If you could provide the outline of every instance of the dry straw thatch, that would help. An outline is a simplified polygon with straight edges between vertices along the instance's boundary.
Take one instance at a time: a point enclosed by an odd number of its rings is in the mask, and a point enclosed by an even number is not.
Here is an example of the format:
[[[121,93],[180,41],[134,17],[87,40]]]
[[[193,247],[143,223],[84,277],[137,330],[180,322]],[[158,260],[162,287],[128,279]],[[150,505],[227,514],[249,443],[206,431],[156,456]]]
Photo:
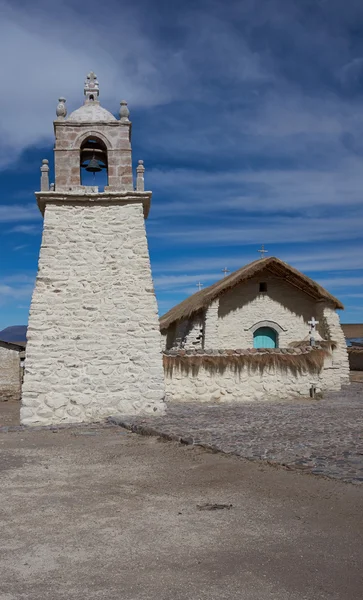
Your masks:
[[[290,372],[296,375],[308,372],[315,375],[323,369],[325,357],[331,354],[326,348],[316,348],[302,354],[266,353],[237,354],[227,355],[163,355],[163,359],[164,369],[167,375],[172,376],[174,369],[186,374],[190,373],[194,376],[198,374],[200,367],[211,373],[218,373],[222,374],[228,369],[240,373],[245,368],[250,372],[257,372],[262,373],[267,370],[279,370],[283,372]]]
[[[270,258],[258,259],[234,272],[210,286],[192,295],[176,306],[160,318],[160,326],[161,330],[165,330],[174,322],[186,319],[203,310],[222,294],[226,292],[235,286],[263,272],[270,275],[280,278],[289,284],[301,290],[315,300],[325,300],[329,302],[337,309],[343,309],[344,307],[338,299],[333,296],[321,286],[308,277],[286,263],[275,257],[268,257]]]

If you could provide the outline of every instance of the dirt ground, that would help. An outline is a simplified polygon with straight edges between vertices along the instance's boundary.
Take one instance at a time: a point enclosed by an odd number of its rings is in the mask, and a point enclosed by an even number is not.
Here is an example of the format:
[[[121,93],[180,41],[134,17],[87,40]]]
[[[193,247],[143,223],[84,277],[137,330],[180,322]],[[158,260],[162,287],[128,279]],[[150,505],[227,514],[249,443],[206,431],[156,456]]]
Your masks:
[[[362,550],[363,519],[362,514],[363,488],[275,468],[130,433],[118,427],[89,426],[65,430],[21,431],[0,434],[0,537],[0,600],[94,600],[102,598],[109,600],[297,600],[361,600],[363,583]],[[208,511],[197,508],[207,503],[232,504],[230,508]]]
[[[351,371],[350,376],[351,382],[363,383],[363,371]]]

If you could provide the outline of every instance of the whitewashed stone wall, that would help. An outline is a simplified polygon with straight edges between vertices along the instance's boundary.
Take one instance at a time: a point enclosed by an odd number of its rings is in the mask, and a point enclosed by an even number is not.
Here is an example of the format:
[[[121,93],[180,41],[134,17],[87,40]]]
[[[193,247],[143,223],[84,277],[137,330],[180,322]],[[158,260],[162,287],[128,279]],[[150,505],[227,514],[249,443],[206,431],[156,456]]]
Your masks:
[[[323,392],[329,390],[339,390],[341,386],[339,367],[331,368],[331,359],[328,358],[326,362],[327,371],[323,370],[319,373],[314,374],[308,373],[296,375],[290,371],[286,372],[275,368],[265,370],[262,374],[258,371],[254,372],[244,368],[240,372],[236,372],[232,369],[227,368],[223,373],[212,372],[200,366],[198,373],[193,375],[191,370],[188,374],[174,367],[172,375],[166,371],[165,376],[167,399],[171,402],[235,402],[239,403],[255,401],[273,401],[295,397],[309,397],[311,385],[316,385],[317,392]]]
[[[162,349],[178,349],[182,348],[189,349],[197,349],[203,347],[204,327],[204,319],[200,316],[196,316],[195,318],[181,321],[173,325],[167,330],[162,331],[163,344]]]
[[[45,212],[43,236],[39,262],[39,269],[30,312],[21,415],[22,424],[35,424],[92,421],[116,414],[152,413],[159,414],[164,411],[164,380],[161,355],[161,341],[158,322],[157,306],[152,283],[142,204],[111,204],[105,205],[48,205]]]
[[[0,401],[19,400],[21,393],[21,381],[20,358],[20,352],[12,348],[7,344],[0,343]]]
[[[342,384],[349,384],[349,374],[350,370],[349,365],[349,360],[345,336],[340,323],[339,315],[334,308],[321,302],[319,316],[323,338],[335,341],[337,346],[333,354],[332,368],[338,367],[340,370],[340,379]]]
[[[207,348],[219,349],[220,345],[218,331],[218,327],[219,325],[218,320],[219,298],[217,300],[211,303],[208,307],[205,314],[204,344],[204,347]],[[228,347],[233,347],[233,344]]]
[[[317,315],[317,302],[299,290],[285,283],[280,279],[265,277],[261,278],[255,278],[232,289],[220,297],[218,311],[218,346],[214,346],[214,333],[210,343],[208,336],[208,326],[206,330],[205,348],[253,348],[253,331],[249,328],[261,321],[270,321],[280,326],[283,331],[279,332],[279,347],[286,347],[293,341],[303,340],[308,334],[309,330],[308,320]],[[259,293],[259,281],[267,282],[267,293]]]
[[[202,348],[203,344],[204,322],[202,317],[198,316],[190,320],[184,320],[178,323],[175,329],[174,339],[172,341],[171,348],[183,348],[187,349],[192,348]]]

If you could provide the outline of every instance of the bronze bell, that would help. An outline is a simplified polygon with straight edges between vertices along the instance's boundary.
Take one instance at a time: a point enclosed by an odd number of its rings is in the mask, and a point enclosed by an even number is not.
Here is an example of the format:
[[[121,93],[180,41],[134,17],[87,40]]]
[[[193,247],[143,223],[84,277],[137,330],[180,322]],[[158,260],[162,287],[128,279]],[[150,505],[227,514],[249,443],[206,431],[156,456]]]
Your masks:
[[[94,173],[99,172],[103,169],[102,168],[96,158],[93,156],[90,160],[88,164],[85,168],[86,171],[89,172]]]

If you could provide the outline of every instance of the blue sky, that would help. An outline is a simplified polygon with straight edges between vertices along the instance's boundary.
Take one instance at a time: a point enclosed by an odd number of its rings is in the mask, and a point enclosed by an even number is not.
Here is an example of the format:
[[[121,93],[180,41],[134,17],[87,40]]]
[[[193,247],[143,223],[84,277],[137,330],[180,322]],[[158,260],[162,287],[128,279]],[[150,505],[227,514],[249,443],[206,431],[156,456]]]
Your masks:
[[[38,190],[41,158],[48,158],[52,166],[53,125],[58,96],[66,95],[69,112],[82,104],[84,75],[93,68],[99,77],[102,105],[116,114],[122,98],[128,101],[133,123],[133,159],[144,158],[146,187],[153,190],[153,203],[147,226],[154,281],[161,314],[195,290],[199,280],[206,286],[221,278],[223,267],[233,270],[258,257],[257,249],[264,243],[269,252],[308,274],[341,299],[347,308],[341,316],[343,322],[363,322],[363,2],[356,0],[266,0],[173,2],[161,0],[132,2],[62,2],[0,0],[0,44],[1,60],[0,178],[1,182],[0,209],[1,260],[0,269],[0,327],[26,323],[37,266],[42,224],[32,191]]]

